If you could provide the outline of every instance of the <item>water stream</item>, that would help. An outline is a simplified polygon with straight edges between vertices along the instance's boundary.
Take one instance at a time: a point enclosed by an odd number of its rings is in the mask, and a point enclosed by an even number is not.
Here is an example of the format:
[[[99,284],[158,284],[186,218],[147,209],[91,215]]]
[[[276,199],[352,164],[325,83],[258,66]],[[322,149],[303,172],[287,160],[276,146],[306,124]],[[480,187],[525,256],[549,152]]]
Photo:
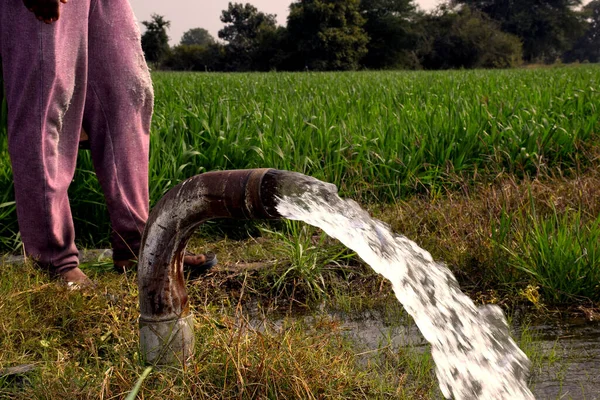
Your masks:
[[[405,237],[394,233],[383,222],[373,219],[353,201],[339,198],[335,185],[300,176],[294,186],[298,189],[280,199],[277,209],[280,214],[289,219],[300,220],[319,228],[353,250],[378,273],[390,281],[396,296],[406,310],[412,317],[423,336],[431,345],[431,353],[436,365],[436,373],[441,391],[446,398],[465,399],[535,399],[527,384],[530,362],[510,336],[507,322],[500,308],[496,306],[477,307],[460,289],[455,277],[444,265],[433,260],[430,254]]]

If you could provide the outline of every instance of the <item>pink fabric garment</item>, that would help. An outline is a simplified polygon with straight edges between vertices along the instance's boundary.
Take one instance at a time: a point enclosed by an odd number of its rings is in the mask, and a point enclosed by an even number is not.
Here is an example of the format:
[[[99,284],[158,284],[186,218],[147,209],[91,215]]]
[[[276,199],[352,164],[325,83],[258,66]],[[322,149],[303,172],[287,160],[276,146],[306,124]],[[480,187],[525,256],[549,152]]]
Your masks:
[[[13,171],[19,226],[26,253],[43,265],[48,266],[58,273],[78,265],[78,252],[74,243],[74,230],[67,192],[75,170],[80,132],[83,125],[89,136],[94,166],[105,196],[113,229],[112,241],[115,260],[122,260],[137,256],[142,231],[148,216],[148,167],[149,133],[153,102],[152,82],[141,49],[140,33],[128,0],[77,0],[62,4],[60,20],[49,25],[37,20],[34,14],[26,9],[22,0],[1,0],[0,5],[0,46],[8,106],[8,143]]]

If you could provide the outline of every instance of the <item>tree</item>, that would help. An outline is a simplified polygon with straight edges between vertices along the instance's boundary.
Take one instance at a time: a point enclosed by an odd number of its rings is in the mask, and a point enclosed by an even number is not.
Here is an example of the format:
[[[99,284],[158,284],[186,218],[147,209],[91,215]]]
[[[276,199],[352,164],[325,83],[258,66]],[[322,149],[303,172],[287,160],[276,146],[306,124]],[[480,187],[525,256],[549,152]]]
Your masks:
[[[194,28],[185,32],[182,36],[180,43],[180,45],[192,45],[207,46],[215,43],[215,39],[213,37],[206,29],[202,28]]]
[[[289,53],[289,39],[286,28],[280,26],[273,30],[265,30],[261,31],[257,39],[257,45],[253,53],[252,61],[251,65],[253,70],[266,71],[282,69],[286,69],[286,63]]]
[[[367,20],[363,27],[370,39],[367,45],[368,52],[362,61],[365,67],[378,69],[404,67],[415,68],[417,61],[413,54],[417,38],[414,24],[416,7],[413,0],[360,0],[361,15]]]
[[[304,67],[315,70],[350,70],[357,69],[362,58],[367,52],[368,37],[363,28],[365,19],[360,15],[359,0],[301,0],[291,4],[287,27],[290,38],[295,42],[297,62]]]
[[[223,69],[222,61],[224,54],[224,50],[222,45],[218,43],[214,43],[207,46],[193,45],[181,45],[175,46],[164,60],[162,64],[164,68],[175,70],[196,71],[219,71]]]
[[[571,50],[566,53],[565,57],[565,61],[569,62],[578,61],[600,62],[600,0],[594,0],[583,7],[581,15],[587,26],[585,32],[582,36],[576,43]]]
[[[230,67],[228,68],[235,70],[246,70],[253,69],[253,64],[256,59],[256,53],[259,49],[262,42],[265,37],[271,37],[277,30],[276,19],[276,15],[259,12],[257,8],[247,3],[244,5],[240,3],[228,3],[228,10],[222,10],[221,21],[227,25],[218,32],[218,37],[228,42],[226,49],[228,56]]]
[[[515,36],[501,31],[497,23],[481,12],[465,7],[455,10],[450,7],[439,7],[436,13],[424,16],[421,22],[425,33],[420,44],[419,53],[423,67],[429,69],[468,68],[504,68],[516,66],[522,61],[522,48],[519,39]]]
[[[142,37],[142,47],[147,61],[155,63],[160,62],[169,52],[168,36],[166,30],[170,25],[170,21],[165,20],[163,16],[156,14],[151,14],[151,21],[143,21],[142,23],[146,28],[146,30]]]
[[[523,43],[524,57],[528,62],[539,61],[553,61],[572,45],[575,40],[583,33],[584,25],[576,10],[581,4],[581,0],[453,0],[453,3],[465,4],[473,9],[478,10],[486,14],[494,20],[499,22],[502,30],[515,35],[519,37]]]

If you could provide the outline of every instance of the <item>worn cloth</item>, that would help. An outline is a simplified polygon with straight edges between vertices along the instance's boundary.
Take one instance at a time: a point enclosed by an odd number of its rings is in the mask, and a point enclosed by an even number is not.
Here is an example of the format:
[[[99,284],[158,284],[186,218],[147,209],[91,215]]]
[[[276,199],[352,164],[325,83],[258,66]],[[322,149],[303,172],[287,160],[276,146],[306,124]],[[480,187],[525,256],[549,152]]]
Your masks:
[[[51,266],[56,273],[78,266],[78,252],[74,242],[74,229],[67,191],[75,172],[79,138],[82,126],[89,135],[91,152],[95,170],[105,196],[113,229],[112,242],[115,259],[131,259],[139,248],[141,235],[148,216],[148,167],[149,133],[153,102],[152,84],[141,46],[140,33],[128,0],[75,0],[61,5],[61,19],[49,25],[37,20],[34,14],[26,9],[22,0],[1,0],[0,5],[0,48],[8,108],[8,145],[13,170],[18,222],[26,253],[43,265]]]

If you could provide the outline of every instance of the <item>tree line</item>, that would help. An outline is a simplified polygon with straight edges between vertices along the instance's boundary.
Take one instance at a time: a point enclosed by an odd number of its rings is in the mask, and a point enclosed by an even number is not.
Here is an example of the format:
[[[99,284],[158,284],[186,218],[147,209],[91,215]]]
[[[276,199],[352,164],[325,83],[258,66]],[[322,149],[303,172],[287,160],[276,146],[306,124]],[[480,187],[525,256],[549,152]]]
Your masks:
[[[580,62],[600,62],[600,0],[594,0],[584,6],[580,0],[449,0],[430,12],[421,11],[412,0],[299,0],[291,3],[286,26],[278,26],[275,15],[261,12],[251,4],[230,3],[219,19],[225,24],[218,33],[219,41],[203,28],[195,28],[185,32],[178,45],[170,48],[167,33],[170,23],[162,16],[154,14],[150,21],[143,21],[146,30],[142,37],[142,44],[147,60],[159,68],[177,70],[212,71],[259,71],[282,70],[291,71],[312,70],[493,68],[509,68],[525,63]]]

